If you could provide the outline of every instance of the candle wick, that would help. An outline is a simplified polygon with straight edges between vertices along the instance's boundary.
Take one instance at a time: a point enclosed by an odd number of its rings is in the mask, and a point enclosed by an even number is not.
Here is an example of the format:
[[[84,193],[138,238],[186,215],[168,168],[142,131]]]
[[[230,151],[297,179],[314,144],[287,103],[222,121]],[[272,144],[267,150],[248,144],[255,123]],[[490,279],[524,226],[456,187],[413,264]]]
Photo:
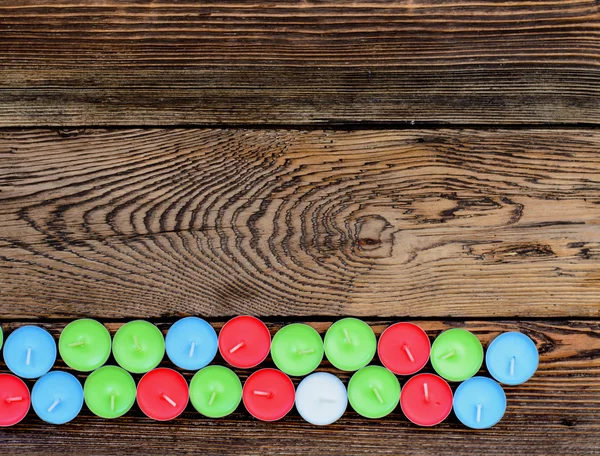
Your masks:
[[[68,347],[72,348],[73,347],[77,347],[84,346],[86,344],[85,340],[79,340],[79,341],[68,344]]]
[[[114,411],[115,409],[115,395],[113,394],[111,394],[110,399],[110,405],[111,411]]]
[[[514,376],[515,372],[515,362],[516,360],[514,356],[511,358],[510,365],[510,375],[513,376]]]
[[[55,408],[61,401],[61,399],[57,398],[56,398],[52,404],[47,410],[48,413],[52,412]]]
[[[164,400],[168,402],[171,406],[175,407],[177,406],[176,402],[172,400],[169,396],[163,393],[161,396]]]
[[[26,365],[30,365],[31,359],[32,348],[31,347],[27,347],[26,361]]]
[[[425,401],[428,402],[429,402],[430,399],[429,394],[428,385],[429,384],[425,383],[423,385]]]
[[[446,359],[451,357],[455,355],[456,353],[455,349],[450,351],[440,357],[442,359]]]
[[[216,397],[217,393],[216,391],[213,391],[211,394],[210,398],[208,402],[208,406],[212,406]]]
[[[351,344],[352,342],[350,335],[347,329],[345,327],[343,330],[345,337],[345,343],[347,344]]]
[[[376,387],[373,387],[372,389],[379,403],[382,404],[384,403],[383,399],[379,391]]]
[[[253,394],[260,396],[262,396],[270,398],[274,395],[273,394],[272,392],[268,392],[255,390],[254,389]]]
[[[141,351],[141,347],[139,343],[139,341],[136,335],[134,335],[133,338],[136,350],[137,352]]]
[[[9,403],[21,401],[23,400],[23,397],[20,396],[16,397],[10,396],[5,399],[6,402]]]
[[[477,405],[477,411],[476,420],[478,424],[481,421],[482,405],[483,404],[479,403]]]
[[[334,399],[321,397],[319,399],[320,402],[329,403],[334,403],[338,402]]]
[[[242,341],[229,350],[229,353],[234,353],[241,348],[245,346],[245,342],[243,341]]]
[[[302,350],[298,350],[298,354],[302,355],[307,354],[311,354],[315,352],[315,350],[313,349],[304,349]]]
[[[189,353],[189,357],[191,358],[193,357],[196,344],[194,341],[192,341]]]
[[[409,345],[404,344],[403,347],[403,349],[406,353],[408,357],[411,362],[414,362],[415,360],[408,346]]]

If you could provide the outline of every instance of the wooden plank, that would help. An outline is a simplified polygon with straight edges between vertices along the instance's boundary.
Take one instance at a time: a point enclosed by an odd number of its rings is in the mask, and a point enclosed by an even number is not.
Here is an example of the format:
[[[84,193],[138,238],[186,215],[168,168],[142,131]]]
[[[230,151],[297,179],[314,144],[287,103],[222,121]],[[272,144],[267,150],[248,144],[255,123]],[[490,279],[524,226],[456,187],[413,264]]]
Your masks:
[[[169,423],[158,423],[145,418],[136,406],[124,417],[110,421],[95,417],[85,408],[77,419],[63,427],[44,424],[31,412],[22,423],[13,428],[0,429],[0,443],[5,454],[19,453],[56,454],[113,454],[138,453],[141,445],[145,454],[181,453],[228,454],[334,454],[341,452],[353,454],[367,452],[378,454],[479,454],[586,455],[598,454],[600,440],[600,321],[508,321],[502,321],[417,321],[433,338],[441,331],[450,327],[462,326],[475,332],[485,346],[500,332],[513,330],[524,331],[536,341],[541,354],[539,370],[530,381],[518,387],[505,387],[508,400],[507,413],[501,422],[490,430],[472,431],[462,426],[452,413],[447,421],[433,428],[419,428],[409,423],[399,409],[382,420],[366,420],[349,409],[342,419],[333,425],[321,428],[306,424],[294,410],[280,422],[266,423],[256,421],[241,407],[232,416],[219,420],[203,419],[190,405],[181,417]],[[42,324],[57,337],[65,321]],[[335,370],[324,361],[320,370],[336,373],[347,383],[349,375]],[[391,321],[369,321],[378,335]],[[309,321],[322,335],[330,322]],[[273,333],[285,322],[272,320],[267,323]],[[121,323],[106,321],[106,325],[113,334]],[[12,322],[3,326],[9,331],[24,322]],[[158,320],[159,327],[165,332],[171,324]],[[250,371],[239,371],[243,381]],[[219,330],[223,322],[217,320],[213,325]],[[272,366],[268,359],[262,366]],[[401,385],[408,379],[400,376]],[[193,374],[185,372],[188,381]],[[59,361],[58,368],[65,368]]]
[[[571,123],[599,124],[600,118],[600,37],[598,4],[593,0],[507,1],[467,1],[409,0],[353,2],[345,0],[289,2],[268,0],[261,3],[209,1],[146,2],[123,0],[85,0],[49,2],[5,0],[0,3],[0,126],[64,125],[291,124],[389,123],[514,124]]]
[[[356,315],[448,317],[568,316],[600,316],[600,226],[597,221],[600,208],[600,130],[537,130],[343,131],[118,129],[77,131],[30,130],[0,131],[0,300],[5,318],[59,317],[67,314],[108,318],[159,317],[196,313],[214,317],[248,313],[259,315]]]

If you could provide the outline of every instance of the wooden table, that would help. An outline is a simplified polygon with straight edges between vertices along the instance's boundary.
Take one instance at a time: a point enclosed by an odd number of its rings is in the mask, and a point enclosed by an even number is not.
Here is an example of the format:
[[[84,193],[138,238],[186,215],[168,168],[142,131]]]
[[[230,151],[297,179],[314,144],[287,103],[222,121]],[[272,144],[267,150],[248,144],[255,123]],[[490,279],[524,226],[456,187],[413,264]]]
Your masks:
[[[66,0],[0,0],[0,316],[5,332],[25,324],[41,324],[57,336],[66,323],[78,317],[97,317],[113,332],[125,321],[144,317],[165,330],[181,315],[201,315],[218,327],[234,314],[263,316],[272,331],[291,321],[309,322],[322,332],[338,317],[352,315],[367,319],[379,334],[391,321],[418,321],[432,337],[447,327],[460,326],[474,331],[485,344],[502,331],[519,329],[535,339],[541,354],[539,371],[526,385],[506,388],[508,408],[505,418],[491,430],[467,430],[453,417],[433,429],[416,428],[399,411],[382,420],[367,420],[350,411],[333,426],[318,428],[304,423],[295,411],[278,423],[261,423],[241,409],[225,420],[205,420],[190,407],[174,422],[155,423],[135,408],[124,418],[104,422],[86,410],[72,423],[59,427],[42,424],[32,412],[20,425],[0,431],[2,454],[152,454],[379,453],[412,454],[600,454],[600,129],[600,5],[594,0],[507,1],[423,0],[353,2],[348,0],[284,2]]]

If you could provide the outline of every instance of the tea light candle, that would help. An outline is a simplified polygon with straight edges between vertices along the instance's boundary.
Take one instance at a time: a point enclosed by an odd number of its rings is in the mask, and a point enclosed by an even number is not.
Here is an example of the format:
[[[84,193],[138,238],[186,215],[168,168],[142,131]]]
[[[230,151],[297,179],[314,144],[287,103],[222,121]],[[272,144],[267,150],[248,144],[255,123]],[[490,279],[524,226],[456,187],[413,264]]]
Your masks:
[[[486,358],[486,365],[491,375],[498,381],[507,385],[518,385],[523,383],[531,378],[537,369],[539,361],[539,355],[535,344],[527,335],[517,332],[508,332],[500,335],[493,340],[487,349]]]
[[[389,326],[381,335],[378,342],[378,353],[380,360],[385,367],[396,374],[401,375],[411,375],[421,370],[426,364],[429,359],[431,346],[430,341],[426,333],[418,326],[414,324],[406,322],[401,322]]]
[[[400,399],[400,404],[403,412],[408,419],[415,424],[421,426],[434,426],[446,419],[452,410],[453,400],[452,390],[447,382],[439,376],[425,373],[417,375],[409,379],[404,386],[402,392]]]
[[[466,330],[458,328],[454,328],[443,332],[435,339],[431,349],[431,360],[434,370],[443,378],[450,381],[463,381],[475,375],[479,370],[483,362],[483,348],[478,338],[472,333]]]
[[[217,335],[214,329],[209,323],[202,319],[195,317],[186,317],[174,323],[167,333],[165,343],[167,356],[175,365],[183,369],[196,371],[208,365],[214,358],[218,350]]]
[[[116,366],[103,366],[90,374],[87,378],[84,385],[84,395],[85,403],[92,413],[100,417],[110,419],[120,417],[130,410],[135,401],[136,395],[136,387],[135,382],[131,375],[125,370]]]
[[[506,397],[502,388],[498,383],[491,379],[486,377],[472,377],[459,385],[455,393],[453,406],[455,414],[460,421],[467,426],[474,429],[483,429],[491,427],[500,421],[506,410]]]
[[[308,376],[301,381],[296,390],[296,398],[295,400],[296,408],[302,418],[311,424],[316,425],[326,425],[331,424],[341,418],[347,408],[348,398],[346,388],[339,378],[329,373],[321,372],[317,372]]]
[[[75,370],[83,372],[90,372],[104,365],[111,353],[111,337],[109,332],[102,324],[95,320],[89,319],[79,319],[68,324],[61,333],[58,346],[60,355],[67,365]]]
[[[82,386],[78,379],[69,373],[60,371],[51,371],[36,381],[32,390],[31,397],[32,406],[36,414],[45,422],[58,425],[66,423],[74,419],[80,413],[84,400],[84,395]]]
[[[116,362],[123,368],[133,373],[145,373],[156,367],[162,361],[165,351],[165,343],[164,338],[160,330],[154,325],[146,321],[140,320],[125,323],[117,332],[114,337],[112,350]]]
[[[375,334],[369,325],[359,319],[353,318],[344,318],[332,324],[325,334],[324,345],[325,355],[332,365],[341,370],[346,371],[355,371],[364,367],[372,360],[375,354],[377,344]]]
[[[233,371],[226,367],[217,365],[212,365],[204,368],[195,374],[190,384],[190,400],[195,409],[201,414],[210,418],[220,418],[228,415],[234,412],[239,405],[242,399],[242,385],[240,379]]]
[[[316,330],[310,326],[296,323],[285,326],[276,333],[271,344],[271,355],[275,364],[280,370],[289,375],[296,376],[303,376],[309,374],[317,368],[322,360],[324,351],[322,338]]]
[[[30,393],[26,384],[19,378],[10,374],[0,374],[0,427],[5,427],[12,426],[20,422],[26,415],[30,407]]]
[[[136,397],[138,405],[144,414],[150,418],[159,421],[166,421],[174,419],[182,413],[187,405],[189,397],[189,392],[187,383],[184,377],[179,373],[174,370],[166,368],[158,368],[150,371],[141,378],[138,384]]]
[[[359,414],[367,418],[381,418],[388,415],[395,409],[399,402],[401,389],[399,382],[395,375],[387,369],[380,366],[367,366],[356,372],[352,377],[348,385],[348,399],[353,409]]]
[[[228,321],[221,329],[218,340],[219,350],[222,356],[226,362],[235,367],[245,369],[254,367],[264,361],[268,354],[270,349],[271,341],[270,332],[264,323],[255,317],[249,316],[238,316]]]
[[[295,393],[294,386],[290,378],[282,372],[276,369],[266,368],[257,371],[250,375],[244,384],[242,397],[244,405],[250,414],[256,418],[263,421],[275,421],[284,417],[293,408],[295,397]]]
[[[34,326],[24,326],[17,329],[10,334],[7,339],[4,348],[4,359],[8,369],[18,376],[23,378],[32,379],[38,378],[47,373],[55,363],[57,350],[55,342],[52,336],[45,330],[40,327]]]

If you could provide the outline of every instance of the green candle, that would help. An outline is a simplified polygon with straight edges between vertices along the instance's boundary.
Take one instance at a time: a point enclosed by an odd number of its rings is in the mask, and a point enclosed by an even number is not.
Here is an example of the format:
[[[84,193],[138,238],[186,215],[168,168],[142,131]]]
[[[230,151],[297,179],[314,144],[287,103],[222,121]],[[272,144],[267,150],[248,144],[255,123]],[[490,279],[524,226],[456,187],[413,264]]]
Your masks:
[[[324,351],[322,338],[316,330],[310,326],[296,323],[285,326],[278,331],[272,340],[271,349],[271,356],[276,366],[285,373],[292,376],[303,376],[309,374],[317,368],[322,360]]]
[[[215,365],[211,365],[202,369],[195,374],[190,384],[190,399],[192,404],[197,411],[203,415],[212,418],[220,418],[228,415],[235,411],[239,404],[242,398],[242,385],[238,376],[231,370],[223,366]]]
[[[118,330],[114,337],[113,344],[113,354],[118,364],[125,369],[133,373],[145,373],[156,367],[162,361],[165,351],[165,343],[163,335],[159,329],[154,325],[146,321],[140,320],[136,320],[125,324]]]
[[[361,320],[354,318],[345,318],[334,323],[328,330],[325,336],[324,343],[325,354],[332,365],[341,370],[346,371],[355,371],[367,365],[374,357],[376,350],[376,337],[371,327]]]
[[[2,348],[3,342],[3,330],[1,324],[0,326],[0,349]]]
[[[361,415],[368,418],[380,418],[388,415],[396,408],[399,402],[401,389],[399,381],[392,372],[380,366],[367,366],[356,372],[352,377],[348,385],[348,398],[351,405],[354,410]]]
[[[483,349],[481,344],[477,337],[472,333],[466,330],[458,328],[454,328],[443,332],[435,339],[431,349],[431,358],[432,366],[439,375],[447,380],[457,382],[466,380],[476,374],[479,370],[483,361]]]
[[[111,336],[107,329],[99,322],[91,319],[79,319],[68,324],[61,333],[59,340],[59,351],[62,358],[68,366],[78,371],[87,372],[93,371],[103,365],[107,360],[110,355],[111,349]]]
[[[84,397],[87,407],[96,415],[103,418],[116,418],[122,416],[131,408],[135,401],[136,393],[136,386],[135,382],[130,374],[122,368],[115,366],[103,366],[90,374],[87,378],[84,385]]]

